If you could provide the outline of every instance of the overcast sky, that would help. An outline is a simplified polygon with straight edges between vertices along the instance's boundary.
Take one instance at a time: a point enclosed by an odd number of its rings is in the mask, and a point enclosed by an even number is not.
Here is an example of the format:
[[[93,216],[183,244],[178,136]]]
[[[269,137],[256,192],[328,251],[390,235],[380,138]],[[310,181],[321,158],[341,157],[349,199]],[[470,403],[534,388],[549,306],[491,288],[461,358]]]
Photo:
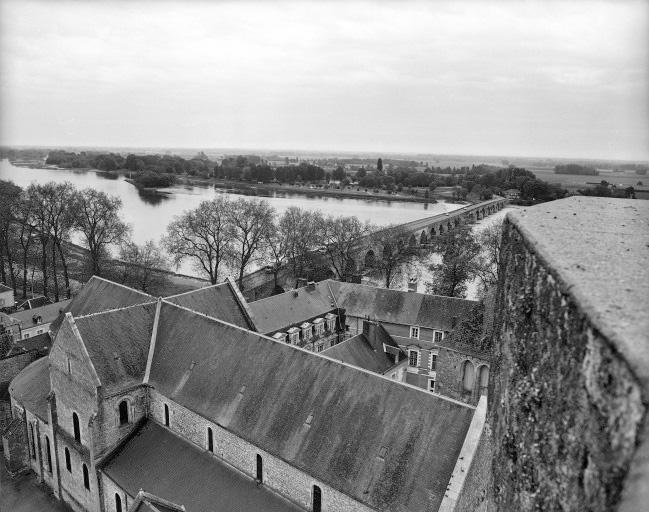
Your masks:
[[[81,2],[0,0],[0,143],[6,145],[56,145],[266,148],[636,159],[649,159],[649,1],[577,2],[279,2]]]

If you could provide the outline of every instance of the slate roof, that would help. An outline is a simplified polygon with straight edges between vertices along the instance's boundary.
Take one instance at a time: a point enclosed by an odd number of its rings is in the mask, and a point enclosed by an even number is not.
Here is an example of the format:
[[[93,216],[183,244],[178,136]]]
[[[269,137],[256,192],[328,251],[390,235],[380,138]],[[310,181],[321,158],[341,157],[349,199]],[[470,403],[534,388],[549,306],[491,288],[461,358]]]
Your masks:
[[[177,295],[165,298],[167,301],[195,311],[224,321],[248,329],[254,330],[254,325],[250,317],[251,315],[246,311],[247,305],[243,299],[238,296],[237,292],[233,287],[232,283],[228,281],[222,283]]]
[[[308,286],[249,303],[249,307],[253,313],[258,332],[269,334],[291,325],[300,324],[306,320],[320,316],[336,308],[335,304],[332,305],[333,299],[329,287],[330,280],[326,280],[313,285],[313,290]]]
[[[470,312],[477,302],[458,298],[401,291],[351,283],[329,281],[336,295],[336,300],[339,306],[345,309],[347,315],[360,318],[368,317],[373,320],[398,324],[411,325],[434,329],[449,331],[453,329],[453,316],[457,321]]]
[[[436,510],[442,499],[473,414],[472,408],[343,364],[330,359],[191,312],[163,301],[149,383],[164,395],[192,411],[219,424],[233,433],[355,499],[379,510]],[[382,447],[388,447],[385,459],[378,458]],[[310,426],[304,424],[309,415],[314,415]]]
[[[383,374],[396,364],[383,350],[375,350],[372,346],[370,342],[364,334],[359,334],[340,343],[322,352],[326,356],[376,373]]]
[[[48,423],[49,413],[48,415],[49,408],[47,400],[50,390],[49,357],[44,357],[35,361],[22,370],[12,381],[9,387],[9,391],[12,397],[24,405],[26,409],[33,413],[44,421]]]
[[[51,346],[51,338],[48,332],[22,340],[15,341],[7,354],[7,357],[13,355],[34,350],[40,350],[47,351]]]
[[[75,323],[102,385],[109,389],[115,386],[120,386],[142,382],[146,367],[152,331],[156,310],[156,302],[148,304],[133,306],[113,311],[95,314],[75,319]]]
[[[141,488],[157,496],[184,506],[188,512],[298,512],[302,509],[290,503],[231,468],[212,455],[150,420],[104,464],[102,471],[132,496],[136,496]],[[149,511],[157,509],[163,512],[174,510],[149,500],[155,507],[136,509]]]
[[[153,301],[153,297],[143,292],[109,281],[97,276],[93,276],[82,288],[78,294],[73,298],[72,302],[65,312],[71,312],[74,317],[140,304]]]
[[[50,323],[56,320],[60,314],[66,310],[72,301],[72,299],[67,299],[62,301],[26,310],[14,312],[10,316],[18,320],[23,328],[27,328],[46,323]],[[37,324],[32,321],[35,316],[41,316],[42,320]]]

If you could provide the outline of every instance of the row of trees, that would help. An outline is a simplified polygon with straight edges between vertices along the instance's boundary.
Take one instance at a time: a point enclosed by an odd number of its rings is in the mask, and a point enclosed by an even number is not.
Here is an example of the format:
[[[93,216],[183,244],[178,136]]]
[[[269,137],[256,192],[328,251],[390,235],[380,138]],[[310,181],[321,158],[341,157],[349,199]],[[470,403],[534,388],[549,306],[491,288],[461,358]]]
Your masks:
[[[124,282],[134,279],[141,283],[139,288],[146,288],[151,281],[151,275],[142,276],[143,268],[164,266],[164,262],[152,243],[139,247],[129,239],[130,227],[120,219],[121,200],[91,188],[77,190],[70,182],[58,183],[33,184],[24,190],[9,181],[0,181],[0,278],[3,282],[10,283],[16,292],[21,288],[23,297],[27,296],[29,276],[33,282],[35,271],[40,272],[37,280],[44,295],[49,297],[51,292],[57,302],[62,297],[71,297],[71,279],[84,280],[90,275],[106,275]],[[120,247],[122,255],[129,265],[120,270],[121,277],[113,275],[116,271],[116,266],[104,267],[110,260],[109,248],[113,246]],[[86,251],[80,250],[70,242],[74,238],[80,240]],[[152,251],[155,255],[154,261],[150,261]]]

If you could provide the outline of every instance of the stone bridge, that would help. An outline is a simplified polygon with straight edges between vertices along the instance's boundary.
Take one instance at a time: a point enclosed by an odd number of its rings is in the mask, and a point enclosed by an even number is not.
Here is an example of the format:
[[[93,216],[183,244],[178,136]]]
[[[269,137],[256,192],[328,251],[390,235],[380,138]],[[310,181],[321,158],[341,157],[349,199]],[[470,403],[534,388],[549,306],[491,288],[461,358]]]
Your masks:
[[[454,211],[427,217],[396,226],[403,234],[403,242],[415,247],[427,246],[434,236],[441,235],[457,229],[463,225],[470,224],[502,209],[506,203],[506,199],[500,197],[473,205],[468,205]],[[273,283],[273,275],[268,273],[263,268],[244,276],[243,283],[243,293],[247,300],[256,300],[269,296],[272,291]],[[366,268],[371,266],[373,261],[385,248],[371,242],[375,233],[360,241],[357,259],[349,261],[346,271],[348,275],[358,274]],[[293,286],[290,282],[295,277],[290,275],[287,269],[283,268],[278,275],[278,281],[284,286]]]
[[[475,222],[502,209],[508,200],[501,198],[496,198],[478,204],[468,205],[454,211],[420,219],[396,226],[402,233],[402,242],[414,247],[427,246],[434,237],[450,232],[464,225]],[[364,247],[358,260],[349,265],[348,271],[352,272],[372,265],[375,258],[386,248],[375,245],[368,247]],[[376,233],[368,237],[375,236]]]

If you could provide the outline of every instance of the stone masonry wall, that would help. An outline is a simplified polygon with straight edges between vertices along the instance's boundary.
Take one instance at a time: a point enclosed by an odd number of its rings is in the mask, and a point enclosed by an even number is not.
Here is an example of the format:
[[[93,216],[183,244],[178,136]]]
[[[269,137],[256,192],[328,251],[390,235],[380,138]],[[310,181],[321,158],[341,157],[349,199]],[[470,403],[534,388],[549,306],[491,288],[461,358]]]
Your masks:
[[[313,485],[319,486],[322,491],[322,512],[369,512],[371,509],[297,469],[280,459],[260,449],[219,426],[168,399],[152,389],[150,393],[150,418],[164,426],[164,405],[167,404],[169,408],[170,429],[201,448],[207,451],[207,426],[213,429],[214,454],[253,479],[256,474],[256,455],[260,454],[263,459],[263,483],[271,489],[307,510],[311,510]]]
[[[489,499],[498,510],[578,510],[605,511],[614,509],[619,500],[623,482],[636,446],[639,425],[645,412],[641,400],[641,389],[626,363],[605,337],[595,329],[566,286],[510,221],[505,221],[503,229],[502,267],[496,300],[495,337],[496,364],[492,366],[493,392],[489,422],[493,433],[494,454],[492,463],[493,485]]]

